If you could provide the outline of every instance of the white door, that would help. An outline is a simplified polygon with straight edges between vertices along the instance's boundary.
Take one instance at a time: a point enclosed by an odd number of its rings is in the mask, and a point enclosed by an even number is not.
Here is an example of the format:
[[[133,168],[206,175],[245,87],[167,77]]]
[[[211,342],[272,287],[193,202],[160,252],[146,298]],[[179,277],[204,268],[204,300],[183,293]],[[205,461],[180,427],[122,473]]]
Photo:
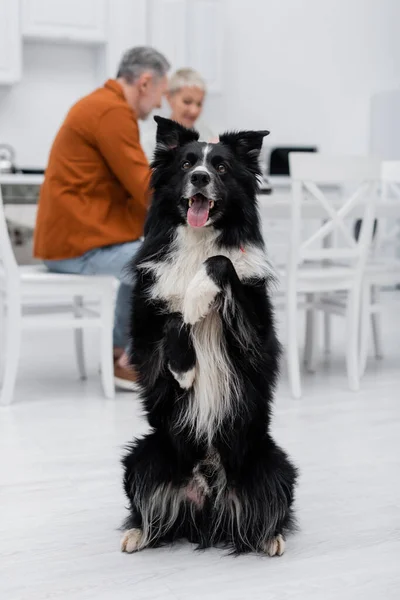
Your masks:
[[[148,6],[149,12],[148,18],[149,42],[154,47],[163,52],[172,65],[172,69],[191,67],[199,71],[206,81],[209,92],[222,92],[222,79],[223,41],[224,33],[222,17],[222,0],[149,0]]]
[[[18,0],[0,0],[0,84],[12,84],[18,82],[21,76],[21,40],[19,22],[19,4]]]

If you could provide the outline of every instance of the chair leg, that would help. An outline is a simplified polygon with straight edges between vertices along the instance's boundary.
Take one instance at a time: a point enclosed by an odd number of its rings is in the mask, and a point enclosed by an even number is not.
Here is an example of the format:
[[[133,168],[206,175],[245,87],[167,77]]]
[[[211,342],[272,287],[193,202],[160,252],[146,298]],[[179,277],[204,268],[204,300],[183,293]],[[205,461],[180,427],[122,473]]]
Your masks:
[[[349,386],[352,391],[358,391],[360,386],[359,377],[359,343],[360,321],[360,295],[359,288],[350,292],[348,298],[346,320],[347,340],[346,355],[347,371]]]
[[[306,325],[305,342],[304,363],[308,372],[314,373],[316,369],[316,360],[319,342],[319,335],[318,320],[319,316],[318,311],[313,308],[311,308],[306,311]],[[312,304],[315,298],[313,294],[306,294],[306,302]]]
[[[13,301],[7,303],[7,310],[5,324],[6,341],[5,360],[3,372],[3,382],[0,397],[0,404],[5,405],[10,404],[13,400],[15,386],[18,366],[19,361],[22,323],[21,310],[21,304],[18,297],[19,293],[13,294]]]
[[[304,356],[304,363],[306,367],[309,362],[311,357],[313,337],[313,325],[314,325],[312,304],[314,299],[314,294],[306,294],[306,304],[311,306],[306,309],[305,314],[305,333]]]
[[[77,363],[79,375],[81,380],[87,379],[87,375],[85,363],[84,347],[83,328],[75,328],[74,331],[74,338],[76,355],[77,359]],[[75,318],[82,318],[83,309],[83,296],[75,296],[73,302],[74,314]]]
[[[5,300],[3,295],[0,291],[0,381],[2,381],[3,369],[5,357]]]
[[[380,290],[378,286],[371,286],[371,303],[372,307],[376,308],[376,311],[371,311],[371,324],[372,328],[375,358],[379,359],[383,358],[382,333],[381,317],[380,308]]]
[[[101,317],[102,321],[101,334],[101,376],[104,393],[106,397],[111,399],[115,397],[114,373],[113,354],[113,322],[114,318],[113,295],[112,291],[103,293],[101,300]]]
[[[370,294],[370,286],[365,284],[361,299],[360,329],[360,338],[359,361],[359,376],[361,379],[365,372],[367,362],[369,341],[369,322],[371,313]]]
[[[331,316],[332,315],[325,311],[324,316],[324,348],[325,354],[330,354],[331,350]]]
[[[313,319],[312,330],[312,339],[310,356],[308,362],[307,367],[307,371],[311,373],[315,373],[316,371],[317,360],[319,348],[319,312],[314,309],[312,319]]]
[[[301,391],[300,372],[297,333],[297,295],[289,293],[287,303],[287,316],[288,328],[287,355],[289,380],[292,394],[294,398],[301,398]]]

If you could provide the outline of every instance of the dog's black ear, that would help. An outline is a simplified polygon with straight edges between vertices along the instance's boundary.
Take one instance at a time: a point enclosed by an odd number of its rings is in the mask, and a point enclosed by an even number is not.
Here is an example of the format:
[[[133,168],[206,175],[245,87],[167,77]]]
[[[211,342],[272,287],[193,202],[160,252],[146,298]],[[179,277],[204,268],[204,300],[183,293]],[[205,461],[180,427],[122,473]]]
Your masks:
[[[175,121],[158,116],[153,116],[157,124],[157,130],[156,139],[157,145],[169,150],[177,149],[176,148],[192,141],[197,141],[199,138],[199,133],[193,129],[188,129],[176,122]]]
[[[264,137],[270,134],[268,130],[261,130],[259,131],[247,131],[227,132],[221,135],[220,136],[220,143],[230,147],[231,150],[240,158],[250,164],[257,163],[260,153]]]

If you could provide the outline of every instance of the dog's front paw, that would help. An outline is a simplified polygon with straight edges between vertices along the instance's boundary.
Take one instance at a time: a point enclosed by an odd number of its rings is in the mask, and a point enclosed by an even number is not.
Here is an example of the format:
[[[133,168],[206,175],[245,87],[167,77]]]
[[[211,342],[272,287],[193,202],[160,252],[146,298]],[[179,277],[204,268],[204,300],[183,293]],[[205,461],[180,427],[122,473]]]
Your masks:
[[[205,266],[207,272],[212,279],[218,285],[222,288],[226,285],[230,285],[229,284],[233,277],[237,276],[234,266],[231,260],[227,257],[223,255],[217,255],[208,258],[204,263],[204,268]]]
[[[139,550],[143,547],[143,534],[140,528],[134,528],[126,531],[125,532],[121,542],[121,551],[124,552],[131,553],[135,552]]]
[[[206,316],[209,312],[217,296],[221,291],[220,287],[209,276],[205,265],[203,265],[190,282],[185,294],[183,310],[184,323],[193,325]]]

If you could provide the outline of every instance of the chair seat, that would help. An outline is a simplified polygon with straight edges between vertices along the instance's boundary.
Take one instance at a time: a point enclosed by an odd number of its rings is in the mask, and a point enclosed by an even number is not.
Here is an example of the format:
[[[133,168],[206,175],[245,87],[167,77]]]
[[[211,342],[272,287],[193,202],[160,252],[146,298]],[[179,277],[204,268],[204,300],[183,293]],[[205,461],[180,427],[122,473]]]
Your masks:
[[[343,265],[328,265],[323,267],[318,264],[314,265],[307,265],[298,269],[297,274],[297,289],[299,293],[303,293],[307,291],[328,290],[336,290],[343,286],[343,289],[348,289],[351,285],[354,279],[354,270]],[[280,286],[286,287],[287,283],[287,271],[283,267],[277,268]]]
[[[22,293],[36,294],[36,291],[43,294],[44,286],[46,291],[51,290],[52,295],[65,294],[70,289],[71,293],[79,293],[80,290],[90,293],[91,289],[94,293],[99,287],[110,286],[117,288],[118,282],[115,277],[108,275],[87,275],[56,273],[52,273],[43,265],[29,265],[17,267],[22,287]],[[5,270],[0,267],[0,291],[4,291],[6,286]]]
[[[19,272],[22,283],[39,283],[70,284],[90,283],[94,284],[99,283],[103,283],[111,280],[115,280],[114,276],[106,275],[84,275],[76,274],[56,273],[50,272],[44,265],[38,264],[40,265],[28,265],[19,267]]]
[[[385,260],[374,260],[368,263],[366,270],[366,277],[371,281],[384,284],[387,283],[393,283],[400,282],[400,260],[392,259]]]

